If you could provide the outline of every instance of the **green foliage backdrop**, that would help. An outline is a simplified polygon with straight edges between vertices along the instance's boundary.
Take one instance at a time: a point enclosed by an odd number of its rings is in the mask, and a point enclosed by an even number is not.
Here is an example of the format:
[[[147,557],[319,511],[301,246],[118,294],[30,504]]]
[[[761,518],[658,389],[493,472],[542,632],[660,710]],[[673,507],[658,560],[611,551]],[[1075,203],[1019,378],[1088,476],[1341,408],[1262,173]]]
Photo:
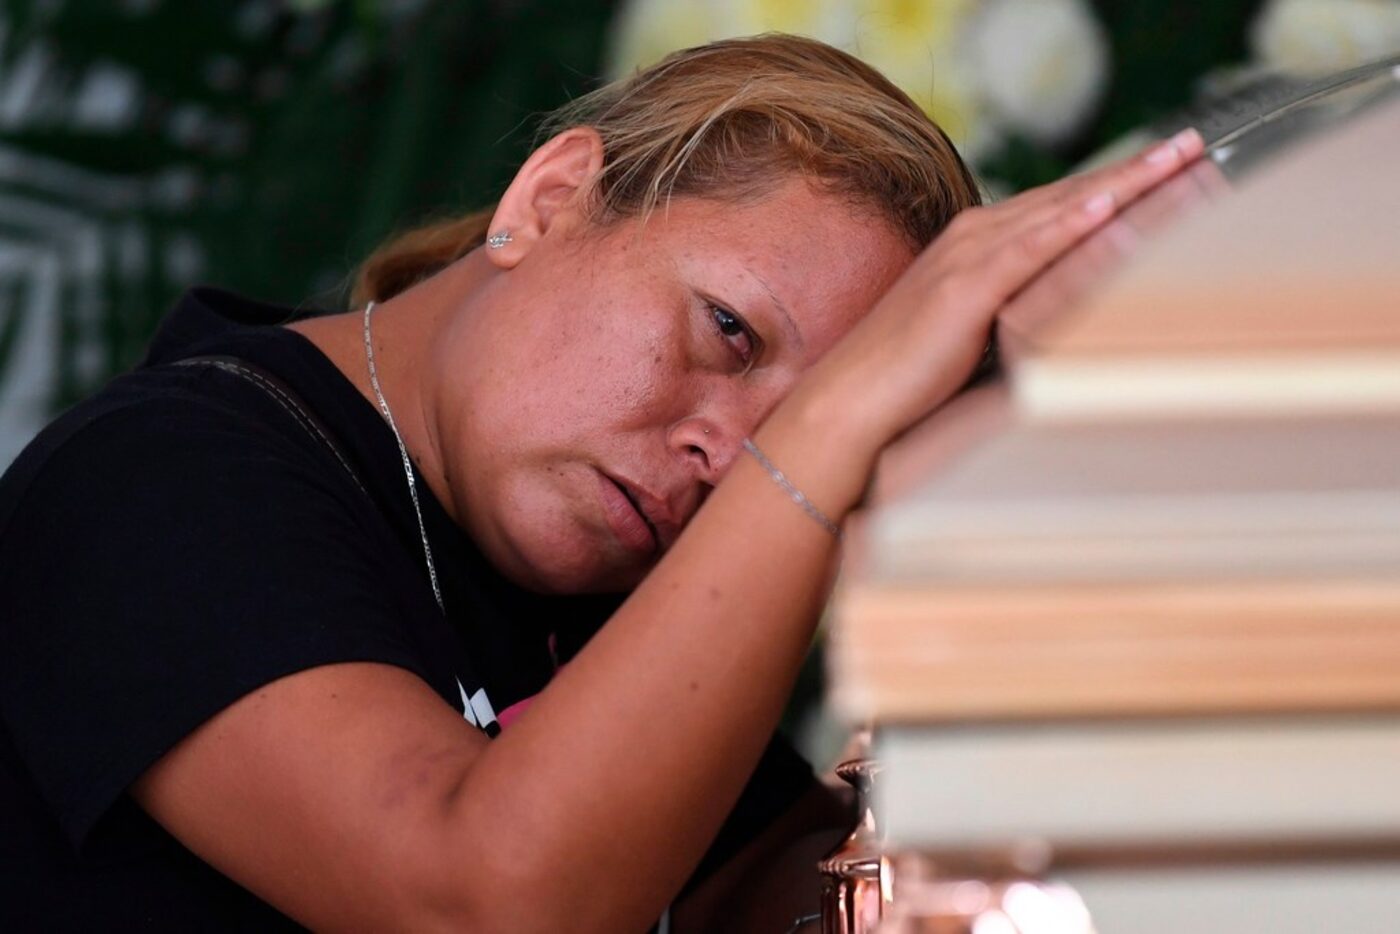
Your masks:
[[[12,216],[0,222],[0,241],[58,256],[62,295],[47,311],[63,316],[51,406],[65,405],[137,358],[152,329],[178,291],[197,279],[285,303],[339,304],[345,276],[359,258],[390,232],[430,216],[477,205],[498,191],[531,143],[530,117],[591,85],[612,3],[596,0],[561,5],[545,2],[300,3],[236,2],[55,3],[10,1],[0,52],[0,151],[23,154],[24,164],[0,178],[0,194],[21,199],[20,215],[56,208],[95,233],[99,257],[76,269],[67,232]],[[0,380],[14,354],[34,343],[19,340],[35,284],[31,269],[0,273],[9,354],[0,356]],[[123,76],[117,85],[136,85],[118,122],[83,119],[84,84],[95,72]],[[4,94],[35,71],[36,50],[42,52],[36,89],[11,120],[3,118]],[[79,311],[74,296],[86,286],[94,264],[100,281],[100,300]]]

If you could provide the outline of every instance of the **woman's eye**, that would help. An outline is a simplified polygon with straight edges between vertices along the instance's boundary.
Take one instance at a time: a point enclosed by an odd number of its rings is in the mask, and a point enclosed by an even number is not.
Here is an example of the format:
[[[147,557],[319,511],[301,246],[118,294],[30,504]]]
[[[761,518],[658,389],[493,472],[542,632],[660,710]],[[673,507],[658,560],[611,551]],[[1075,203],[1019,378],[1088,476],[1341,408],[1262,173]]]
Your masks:
[[[736,315],[719,306],[711,305],[710,310],[715,325],[723,339],[731,345],[741,361],[747,366],[753,359],[756,349],[754,337],[745,323]]]

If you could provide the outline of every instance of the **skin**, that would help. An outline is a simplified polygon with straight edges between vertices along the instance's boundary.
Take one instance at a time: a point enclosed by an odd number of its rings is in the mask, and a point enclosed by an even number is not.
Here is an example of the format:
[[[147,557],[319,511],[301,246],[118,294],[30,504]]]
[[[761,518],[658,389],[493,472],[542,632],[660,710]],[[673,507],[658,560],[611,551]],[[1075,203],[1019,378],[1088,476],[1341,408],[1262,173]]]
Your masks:
[[[778,718],[811,638],[836,552],[834,538],[795,506],[738,444],[748,434],[824,512],[840,521],[862,495],[881,447],[952,395],[978,361],[993,316],[1029,279],[1131,200],[1201,153],[1194,135],[1131,161],[963,214],[915,259],[888,228],[795,180],[785,180],[763,204],[676,203],[645,228],[590,229],[577,195],[603,158],[598,137],[586,128],[561,134],[530,158],[502,199],[492,230],[509,229],[514,239],[504,250],[480,250],[375,312],[375,343],[385,392],[428,485],[509,576],[545,590],[585,590],[641,581],[619,611],[513,727],[489,743],[410,673],[374,663],[327,666],[288,676],[231,705],[163,757],[132,789],[136,800],[194,852],[272,904],[315,929],[638,931],[653,921],[685,880],[735,799]],[[625,548],[608,522],[597,467],[652,485],[681,533],[652,555]],[[358,313],[305,324],[304,331],[369,397]],[[790,904],[743,895],[744,873],[724,872],[681,913],[693,929],[704,929],[727,894],[774,911],[767,929],[781,929],[797,913]],[[764,338],[765,352],[746,373],[732,363],[697,294],[742,313]],[[806,801],[738,859],[782,866],[778,853],[825,811]],[[770,291],[789,311],[801,340],[785,336]],[[618,768],[646,750],[646,768]]]
[[[543,237],[527,251],[518,238],[507,249],[520,253],[476,253],[441,284],[461,299],[432,339],[422,377],[401,395],[410,412],[417,400],[426,416],[414,428],[428,442],[424,465],[430,484],[498,566],[525,586],[564,593],[634,588],[728,469],[740,444],[815,361],[860,319],[914,257],[902,238],[883,219],[854,212],[800,180],[790,180],[763,201],[749,205],[679,199],[647,221]],[[623,548],[609,527],[597,490],[600,470],[666,503],[657,522],[662,546],[655,555]],[[385,348],[396,342],[390,318],[417,315],[418,311],[384,307]],[[787,235],[814,215],[825,220],[802,239]],[[752,333],[725,334],[722,328],[748,327]]]

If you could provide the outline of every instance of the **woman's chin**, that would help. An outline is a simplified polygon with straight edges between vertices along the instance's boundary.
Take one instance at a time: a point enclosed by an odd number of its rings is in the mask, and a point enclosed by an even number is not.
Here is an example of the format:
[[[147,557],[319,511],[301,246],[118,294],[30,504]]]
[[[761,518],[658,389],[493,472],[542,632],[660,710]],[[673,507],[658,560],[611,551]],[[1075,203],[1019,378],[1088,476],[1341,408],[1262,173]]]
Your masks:
[[[614,543],[600,542],[578,534],[529,534],[530,530],[520,530],[514,535],[507,535],[508,553],[499,557],[488,552],[487,556],[503,574],[522,587],[536,592],[562,595],[576,594],[618,593],[633,590],[651,568],[651,563],[643,565],[636,556]]]
[[[587,567],[532,567],[518,578],[508,573],[517,584],[535,592],[558,595],[621,593],[634,589],[646,575],[643,569],[599,566],[595,564]]]

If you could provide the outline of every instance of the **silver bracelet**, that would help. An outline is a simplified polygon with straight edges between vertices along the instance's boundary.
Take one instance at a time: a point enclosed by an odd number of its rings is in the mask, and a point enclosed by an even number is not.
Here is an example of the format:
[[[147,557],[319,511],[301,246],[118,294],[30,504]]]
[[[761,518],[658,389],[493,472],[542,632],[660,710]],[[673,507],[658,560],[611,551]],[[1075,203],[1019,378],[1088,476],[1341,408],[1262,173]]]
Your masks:
[[[841,529],[823,513],[799,490],[787,478],[760,450],[750,439],[745,438],[742,443],[744,448],[754,457],[770,476],[789,496],[805,512],[838,539],[842,537]]]

